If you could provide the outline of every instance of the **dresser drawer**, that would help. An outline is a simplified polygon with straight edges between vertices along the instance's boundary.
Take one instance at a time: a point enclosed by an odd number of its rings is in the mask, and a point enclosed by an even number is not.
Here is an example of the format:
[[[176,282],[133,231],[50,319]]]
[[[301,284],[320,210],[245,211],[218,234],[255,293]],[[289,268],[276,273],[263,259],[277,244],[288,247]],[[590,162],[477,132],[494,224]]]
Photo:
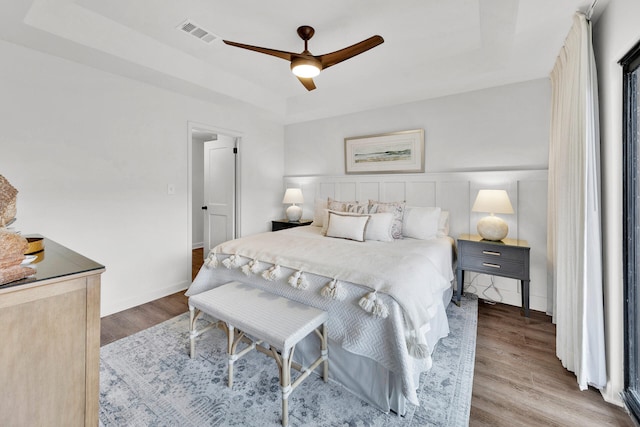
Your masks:
[[[512,261],[504,259],[488,259],[486,257],[465,257],[461,266],[461,268],[475,271],[480,273],[484,273],[492,275],[505,276],[516,278],[528,279],[528,274],[527,267],[525,262]]]
[[[523,248],[511,246],[505,246],[488,243],[476,242],[459,241],[459,251],[466,256],[477,257],[489,260],[494,260],[499,263],[503,260],[508,260],[518,262],[523,262],[527,257],[527,248]]]

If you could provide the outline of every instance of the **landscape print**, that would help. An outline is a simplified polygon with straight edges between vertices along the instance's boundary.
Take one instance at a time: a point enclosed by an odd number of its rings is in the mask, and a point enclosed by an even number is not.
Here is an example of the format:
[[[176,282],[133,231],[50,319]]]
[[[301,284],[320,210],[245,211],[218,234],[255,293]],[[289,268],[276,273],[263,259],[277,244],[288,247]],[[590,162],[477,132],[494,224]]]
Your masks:
[[[345,138],[345,170],[346,174],[385,173],[407,173],[424,172],[424,129],[404,131],[375,135]]]
[[[355,163],[385,162],[390,161],[406,161],[411,160],[412,154],[412,144],[408,142],[403,144],[397,144],[397,143],[386,145],[366,147],[359,147],[354,150],[354,159]]]

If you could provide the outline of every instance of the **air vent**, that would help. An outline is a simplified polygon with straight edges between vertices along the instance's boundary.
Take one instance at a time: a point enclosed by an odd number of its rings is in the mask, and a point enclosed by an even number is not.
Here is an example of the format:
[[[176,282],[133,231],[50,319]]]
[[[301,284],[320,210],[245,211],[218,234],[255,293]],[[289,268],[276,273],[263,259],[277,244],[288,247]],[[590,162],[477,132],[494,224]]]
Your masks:
[[[197,24],[190,20],[185,21],[176,28],[195,37],[206,43],[210,43],[219,37],[204,29]]]

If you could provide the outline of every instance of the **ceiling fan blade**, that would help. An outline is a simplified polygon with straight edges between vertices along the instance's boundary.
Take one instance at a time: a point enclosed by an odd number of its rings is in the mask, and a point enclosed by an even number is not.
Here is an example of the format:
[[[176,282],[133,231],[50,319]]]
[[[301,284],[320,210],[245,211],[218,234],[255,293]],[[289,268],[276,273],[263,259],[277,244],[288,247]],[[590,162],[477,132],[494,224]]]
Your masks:
[[[243,44],[226,40],[223,40],[224,43],[228,45],[250,50],[269,55],[284,59],[290,61],[291,61],[292,55],[296,55],[296,54],[289,52],[272,49]]]
[[[360,54],[383,43],[384,39],[380,35],[376,35],[346,48],[327,54],[317,56],[316,58],[320,60],[324,69]]]
[[[312,91],[312,90],[316,89],[315,83],[314,82],[312,78],[308,78],[298,77],[299,81],[303,84],[308,91]]]

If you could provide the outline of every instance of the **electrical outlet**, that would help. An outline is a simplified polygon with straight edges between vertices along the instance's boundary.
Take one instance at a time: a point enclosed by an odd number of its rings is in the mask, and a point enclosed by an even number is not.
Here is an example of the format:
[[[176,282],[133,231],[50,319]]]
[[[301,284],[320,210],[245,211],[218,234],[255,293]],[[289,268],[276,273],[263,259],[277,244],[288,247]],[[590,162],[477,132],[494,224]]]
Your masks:
[[[170,195],[175,195],[176,193],[176,188],[174,184],[168,184],[167,187],[167,194]]]

